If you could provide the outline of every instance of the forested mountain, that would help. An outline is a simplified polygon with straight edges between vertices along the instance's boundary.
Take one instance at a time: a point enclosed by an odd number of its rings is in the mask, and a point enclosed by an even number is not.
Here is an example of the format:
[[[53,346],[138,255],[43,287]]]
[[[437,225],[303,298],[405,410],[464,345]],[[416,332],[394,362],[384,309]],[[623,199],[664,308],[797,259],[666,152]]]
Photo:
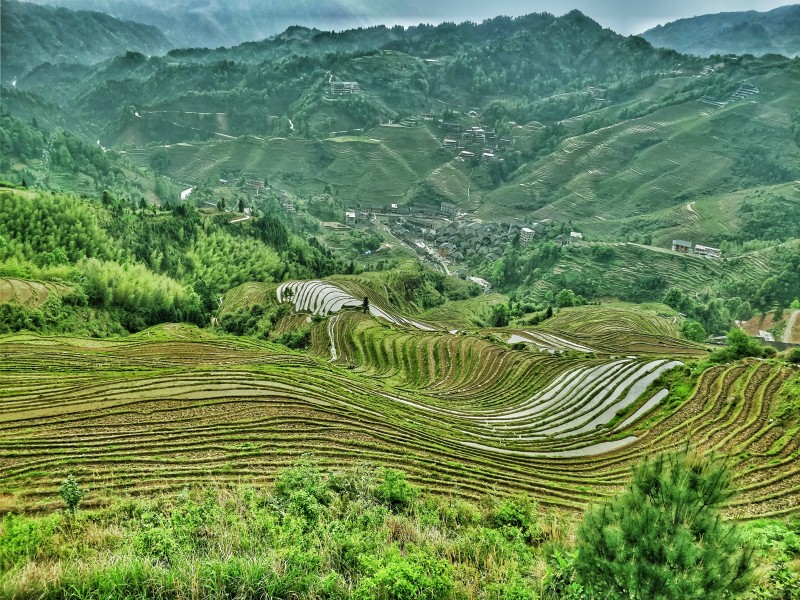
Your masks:
[[[763,12],[752,11],[712,14],[683,19],[655,27],[643,33],[642,36],[655,46],[670,48],[683,53],[707,56],[714,54],[752,54],[757,56],[774,53],[790,57],[800,55],[800,5],[790,5]]]
[[[23,76],[36,66],[45,63],[96,63],[130,50],[144,53],[149,55],[162,54],[173,46],[156,27],[134,22],[121,20],[100,12],[75,11],[13,0],[2,0],[1,11],[2,32],[1,63],[3,84]]]
[[[366,127],[407,114],[425,112],[445,103],[458,107],[483,107],[496,100],[513,109],[513,118],[519,121],[562,119],[592,104],[592,97],[583,93],[588,85],[602,86],[620,99],[628,96],[663,72],[686,60],[670,50],[655,50],[640,38],[625,38],[605,29],[575,10],[562,18],[540,13],[518,18],[499,17],[478,25],[470,23],[390,29],[383,27],[355,30],[336,34],[293,27],[272,40],[242,45],[228,50],[180,50],[160,59],[133,53],[111,60],[80,77],[65,76],[62,68],[43,66],[18,82],[18,89],[46,96],[55,81],[61,87],[60,105],[74,115],[77,125],[92,124],[106,146],[115,142],[122,133],[141,124],[130,107],[150,113],[226,113],[224,134],[272,134],[270,116],[289,115],[298,131],[308,135],[327,135],[330,131]],[[357,80],[367,93],[329,102],[322,99],[330,80]],[[188,130],[176,130],[173,118],[144,132],[146,139],[177,140],[188,135]],[[202,138],[209,127],[191,125]],[[14,111],[13,100],[7,108]]]

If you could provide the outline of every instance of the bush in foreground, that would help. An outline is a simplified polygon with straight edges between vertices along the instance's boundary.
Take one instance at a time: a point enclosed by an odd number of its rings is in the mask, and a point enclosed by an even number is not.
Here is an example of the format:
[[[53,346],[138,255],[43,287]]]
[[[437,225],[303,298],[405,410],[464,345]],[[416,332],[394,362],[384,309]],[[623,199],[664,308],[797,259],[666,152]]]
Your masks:
[[[629,490],[613,500],[589,512],[579,530],[579,547],[576,568],[582,582],[594,597],[614,599],[721,599],[749,588],[753,551],[746,547],[737,528],[721,520],[720,507],[731,495],[731,475],[724,464],[716,464],[714,457],[706,459],[683,452],[644,460],[634,471]]]

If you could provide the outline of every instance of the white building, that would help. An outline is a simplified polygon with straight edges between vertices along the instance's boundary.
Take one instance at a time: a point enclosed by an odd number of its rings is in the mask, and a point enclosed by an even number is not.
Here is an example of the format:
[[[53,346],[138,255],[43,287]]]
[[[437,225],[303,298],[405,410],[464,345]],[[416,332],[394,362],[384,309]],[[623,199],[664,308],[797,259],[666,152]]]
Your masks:
[[[527,227],[523,227],[520,231],[520,244],[526,246],[531,243],[534,237],[534,231]]]
[[[330,87],[331,93],[336,94],[352,94],[356,93],[360,91],[360,85],[356,82],[331,82]]]
[[[356,222],[356,212],[352,210],[348,210],[347,212],[346,210],[345,220],[345,224],[347,225],[354,226]]]
[[[694,250],[695,254],[709,258],[721,258],[721,250],[716,248],[711,247],[707,247],[702,245],[696,244]]]

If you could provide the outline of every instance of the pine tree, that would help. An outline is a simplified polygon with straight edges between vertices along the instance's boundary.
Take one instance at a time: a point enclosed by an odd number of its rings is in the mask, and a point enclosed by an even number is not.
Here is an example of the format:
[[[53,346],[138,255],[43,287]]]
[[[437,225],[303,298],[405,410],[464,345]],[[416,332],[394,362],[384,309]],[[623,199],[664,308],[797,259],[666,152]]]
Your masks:
[[[745,546],[736,527],[723,521],[719,513],[720,506],[730,498],[731,474],[718,458],[693,455],[686,451],[648,458],[634,468],[632,481],[627,491],[588,513],[578,532],[579,542],[576,570],[581,581],[594,598],[644,600],[653,598],[682,600],[693,599],[713,600],[747,589],[752,568],[752,550]]]

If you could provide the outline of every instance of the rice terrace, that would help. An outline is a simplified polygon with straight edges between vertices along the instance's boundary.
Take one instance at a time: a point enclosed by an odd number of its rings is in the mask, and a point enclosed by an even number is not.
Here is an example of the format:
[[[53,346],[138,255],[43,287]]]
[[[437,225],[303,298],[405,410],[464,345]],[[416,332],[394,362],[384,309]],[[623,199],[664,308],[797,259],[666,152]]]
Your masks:
[[[487,490],[530,493],[543,504],[582,510],[588,502],[619,492],[631,465],[644,453],[678,448],[686,442],[734,457],[734,473],[742,494],[726,510],[738,518],[794,514],[798,506],[797,424],[774,418],[780,399],[798,375],[796,368],[753,361],[714,367],[697,376],[682,362],[705,353],[703,348],[631,328],[615,330],[611,342],[596,325],[581,341],[596,347],[592,350],[542,330],[515,335],[562,342],[562,349],[530,353],[470,332],[422,331],[405,324],[415,322],[372,304],[378,318],[362,314],[360,309],[337,311],[330,284],[298,282],[277,287],[276,300],[292,284],[296,311],[285,318],[313,314],[318,305],[330,316],[314,325],[310,355],[288,353],[273,345],[215,336],[187,327],[165,326],[119,341],[14,335],[2,339],[2,469],[6,511],[56,499],[60,471],[67,466],[93,488],[110,494],[127,490],[143,493],[176,489],[201,481],[262,483],[309,451],[327,465],[343,465],[365,460],[402,469],[428,489],[476,498]],[[593,315],[591,307],[567,312],[572,323]]]
[[[739,12],[720,12],[720,3],[670,4],[671,23],[654,3],[543,2],[529,15],[519,3],[323,1],[0,0],[0,600],[800,600],[800,6],[745,0]]]

